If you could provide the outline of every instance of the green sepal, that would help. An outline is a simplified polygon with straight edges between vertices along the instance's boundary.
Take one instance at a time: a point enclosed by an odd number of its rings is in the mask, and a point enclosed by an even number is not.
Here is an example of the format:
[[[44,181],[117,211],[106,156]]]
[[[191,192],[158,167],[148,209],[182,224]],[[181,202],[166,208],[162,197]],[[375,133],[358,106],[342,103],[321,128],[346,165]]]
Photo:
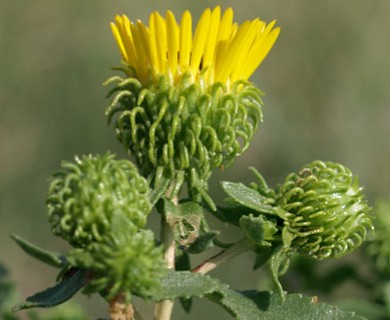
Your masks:
[[[239,223],[241,229],[244,233],[247,238],[253,243],[258,246],[268,246],[272,245],[267,241],[273,239],[273,236],[278,230],[275,223],[264,219],[263,216],[254,217],[251,213],[249,216],[241,216]]]
[[[235,201],[243,206],[253,209],[257,212],[266,214],[275,215],[274,208],[269,204],[272,204],[274,200],[261,195],[260,193],[255,190],[251,188],[247,187],[241,183],[230,182],[228,181],[222,181],[221,184],[224,191]]]
[[[11,310],[14,312],[26,309],[39,307],[46,308],[55,306],[61,304],[65,302],[71,298],[83,287],[86,274],[86,271],[81,269],[77,269],[74,273],[66,277],[61,281],[54,286],[46,289],[33,295],[29,297],[24,301],[14,306]]]
[[[44,263],[55,267],[60,268],[64,267],[66,263],[66,259],[63,255],[43,249],[31,243],[26,240],[15,234],[12,234],[11,237],[22,249],[24,251],[31,256],[36,259]]]

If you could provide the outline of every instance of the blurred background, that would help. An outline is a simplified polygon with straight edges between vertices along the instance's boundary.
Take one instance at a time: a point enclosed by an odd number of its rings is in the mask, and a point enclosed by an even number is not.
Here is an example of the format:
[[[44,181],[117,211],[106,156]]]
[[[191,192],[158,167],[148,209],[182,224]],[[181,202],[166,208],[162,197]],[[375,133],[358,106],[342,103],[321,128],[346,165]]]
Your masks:
[[[250,182],[252,178],[247,166],[255,166],[272,185],[280,182],[287,173],[298,170],[302,165],[317,159],[341,162],[357,174],[371,203],[390,195],[390,107],[390,40],[390,2],[386,0],[269,1],[249,0],[234,1],[144,0],[85,1],[73,0],[52,1],[2,0],[0,6],[0,260],[11,272],[21,296],[24,297],[53,284],[56,271],[28,258],[10,239],[9,234],[15,233],[49,249],[61,252],[68,250],[65,242],[52,237],[46,218],[45,201],[48,177],[59,167],[61,160],[71,160],[75,154],[102,153],[109,149],[122,157],[126,156],[104,116],[107,89],[101,85],[104,80],[116,73],[109,68],[119,64],[120,57],[108,26],[116,13],[126,13],[131,20],[140,19],[146,22],[151,11],[158,10],[163,13],[169,9],[179,16],[186,9],[190,9],[196,21],[205,8],[220,5],[224,8],[232,6],[235,12],[235,21],[240,22],[258,17],[266,21],[277,20],[282,32],[274,48],[251,80],[266,93],[264,114],[265,118],[248,152],[223,172],[216,172],[211,182],[211,190],[218,204],[224,197],[219,184],[220,180]],[[251,271],[253,256],[249,254],[239,257],[212,273],[237,289],[262,288],[262,273]],[[229,315],[209,302],[195,301],[193,315],[186,315],[177,305],[174,319],[190,319],[207,318],[230,319]],[[88,298],[79,294],[76,299],[86,306],[90,319],[105,316],[106,307],[99,297]],[[222,227],[225,239],[237,236],[235,229]],[[322,297],[313,287],[310,293],[319,295],[320,301],[331,301],[326,295]],[[152,304],[140,304],[141,311],[150,308]],[[356,266],[365,265],[357,260]]]

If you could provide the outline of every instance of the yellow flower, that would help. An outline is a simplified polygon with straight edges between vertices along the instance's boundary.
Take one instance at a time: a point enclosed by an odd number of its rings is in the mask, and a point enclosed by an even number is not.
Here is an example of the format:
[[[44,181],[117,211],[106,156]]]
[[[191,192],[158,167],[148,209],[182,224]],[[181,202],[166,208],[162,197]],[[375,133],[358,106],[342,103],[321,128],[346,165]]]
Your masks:
[[[212,10],[206,9],[201,16],[193,34],[192,27],[192,18],[189,11],[185,11],[179,25],[176,21],[174,14],[169,10],[166,14],[165,19],[157,12],[151,13],[149,21],[149,28],[140,21],[133,23],[124,15],[115,17],[115,23],[111,24],[113,34],[117,43],[124,62],[127,66],[126,71],[129,76],[135,77],[145,85],[150,81],[157,82],[160,75],[167,75],[172,84],[179,82],[184,74],[190,74],[190,82],[197,82],[207,87],[216,82],[225,83],[228,89],[232,83],[241,80],[247,80],[259,66],[271,49],[279,34],[280,28],[274,26],[276,21],[267,24],[259,19],[247,21],[240,25],[233,22],[233,11],[230,7],[221,15],[221,10],[219,6]]]

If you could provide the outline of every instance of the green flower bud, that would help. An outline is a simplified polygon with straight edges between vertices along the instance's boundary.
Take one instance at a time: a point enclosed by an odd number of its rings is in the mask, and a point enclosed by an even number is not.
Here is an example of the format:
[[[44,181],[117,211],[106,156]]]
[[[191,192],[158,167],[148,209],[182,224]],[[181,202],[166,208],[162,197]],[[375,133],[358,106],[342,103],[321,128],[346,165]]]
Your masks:
[[[376,219],[374,221],[375,231],[375,235],[368,245],[367,250],[368,254],[374,258],[377,268],[380,272],[387,276],[390,275],[390,209],[390,200],[378,202],[375,208],[375,215]]]
[[[352,251],[365,240],[367,231],[372,229],[371,217],[367,214],[370,209],[362,193],[362,189],[359,185],[357,178],[352,175],[351,171],[342,165],[330,162],[316,161],[304,167],[299,173],[293,173],[288,176],[285,181],[276,191],[276,205],[279,216],[284,220],[283,235],[285,246],[290,247],[307,256],[317,259],[338,258]]]
[[[181,180],[188,182],[190,189],[200,181],[207,181],[213,169],[228,166],[233,160],[247,149],[258,125],[262,118],[261,108],[262,104],[261,97],[262,93],[248,81],[237,81],[229,85],[217,82],[209,86],[202,85],[202,81],[193,82],[190,74],[181,77],[176,83],[172,84],[168,76],[160,75],[158,83],[152,82],[147,87],[135,78],[121,79],[117,77],[112,80],[118,82],[112,93],[116,93],[106,113],[110,122],[116,114],[116,133],[119,140],[135,157],[139,166],[143,169],[145,175],[155,174],[157,168],[162,167],[166,177],[174,178],[178,173],[185,177]]]
[[[110,300],[116,297],[120,293],[124,294],[126,301],[130,302],[132,292],[142,297],[149,297],[159,286],[159,281],[164,272],[164,261],[162,251],[162,247],[156,247],[154,239],[153,232],[149,230],[140,230],[137,232],[124,232],[117,234],[111,233],[100,242],[94,242],[87,248],[82,248],[71,250],[67,257],[68,261],[74,266],[86,269],[88,269],[90,276],[83,291],[88,294],[98,292],[103,293],[106,299]]]
[[[111,218],[114,213],[120,213],[129,219],[136,229],[144,226],[151,207],[148,198],[149,189],[146,180],[140,176],[137,170],[132,163],[126,160],[115,160],[113,155],[107,154],[103,156],[88,156],[76,157],[74,162],[63,162],[62,169],[53,175],[49,189],[47,201],[49,220],[52,226],[52,232],[56,235],[60,236],[76,247],[83,247],[94,241],[101,241],[103,237],[111,225]]]

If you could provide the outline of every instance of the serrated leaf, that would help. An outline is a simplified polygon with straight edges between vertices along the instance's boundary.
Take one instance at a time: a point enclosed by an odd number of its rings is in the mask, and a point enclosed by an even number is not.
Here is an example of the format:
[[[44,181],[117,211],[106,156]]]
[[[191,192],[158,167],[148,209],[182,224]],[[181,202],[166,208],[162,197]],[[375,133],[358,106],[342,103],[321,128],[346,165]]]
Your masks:
[[[227,194],[237,202],[242,205],[249,208],[261,213],[275,214],[273,207],[267,204],[268,199],[260,194],[260,193],[246,186],[241,183],[237,183],[226,181],[221,182],[222,187]]]
[[[66,263],[65,257],[60,254],[53,252],[47,250],[39,247],[31,243],[15,234],[11,235],[11,237],[22,249],[24,251],[31,256],[36,259],[46,264],[59,268],[63,267]]]
[[[83,287],[86,271],[79,269],[71,275],[65,278],[54,286],[48,288],[29,297],[24,301],[14,306],[11,310],[15,312],[21,310],[32,308],[40,307],[44,308],[51,307],[61,304],[68,300],[74,295]]]
[[[158,301],[166,299],[173,299],[183,297],[190,297],[194,296],[199,297],[205,296],[210,300],[220,305],[238,320],[305,320],[368,320],[363,317],[359,316],[352,312],[343,311],[334,306],[318,303],[316,298],[303,297],[298,294],[290,294],[286,295],[284,302],[279,295],[266,291],[261,292],[255,291],[244,291],[242,292],[230,289],[229,286],[209,276],[187,271],[169,271],[162,280],[160,291],[151,298]]]
[[[153,295],[152,299],[158,301],[166,299],[173,299],[181,297],[185,298],[194,297],[200,297],[220,291],[225,285],[218,280],[206,275],[195,273],[188,271],[170,271],[160,280],[161,285],[159,291]]]
[[[336,307],[329,305],[316,302],[316,298],[303,297],[298,294],[291,294],[287,295],[283,303],[278,295],[265,291],[261,292],[255,291],[245,291],[241,292],[226,288],[222,293],[213,295],[209,298],[213,301],[218,303],[223,307],[238,320],[256,320],[260,319],[265,320],[314,320],[366,320],[352,312],[343,311]]]

